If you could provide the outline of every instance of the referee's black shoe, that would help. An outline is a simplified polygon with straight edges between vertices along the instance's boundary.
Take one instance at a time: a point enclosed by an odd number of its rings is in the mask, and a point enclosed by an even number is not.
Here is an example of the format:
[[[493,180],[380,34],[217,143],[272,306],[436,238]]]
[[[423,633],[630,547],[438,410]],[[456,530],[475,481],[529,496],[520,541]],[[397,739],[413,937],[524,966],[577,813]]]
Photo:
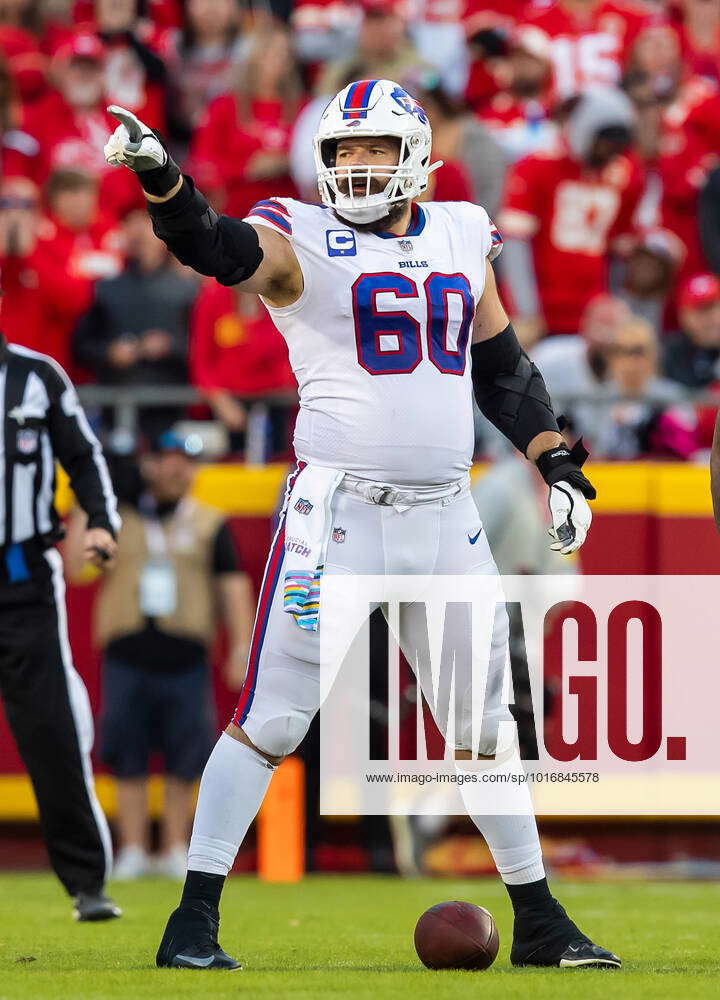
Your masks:
[[[622,964],[620,958],[611,952],[593,943],[567,915],[564,909],[558,901],[552,898],[548,905],[540,909],[516,912],[510,962],[516,966],[530,966],[574,968],[618,969]]]
[[[161,968],[204,969],[234,971],[241,969],[241,964],[224,952],[218,943],[219,916],[210,907],[201,905],[180,906],[171,914],[156,956],[156,965]]]
[[[74,897],[73,917],[80,922],[96,922],[119,918],[122,914],[122,910],[108,897],[101,891],[94,892],[82,892]]]

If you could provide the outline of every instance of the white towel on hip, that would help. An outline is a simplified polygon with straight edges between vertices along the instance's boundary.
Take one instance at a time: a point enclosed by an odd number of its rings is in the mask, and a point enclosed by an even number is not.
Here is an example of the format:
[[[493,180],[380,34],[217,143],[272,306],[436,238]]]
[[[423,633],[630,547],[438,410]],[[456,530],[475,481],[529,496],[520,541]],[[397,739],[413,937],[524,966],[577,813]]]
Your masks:
[[[298,475],[288,502],[285,530],[285,562],[283,602],[284,611],[292,615],[300,628],[314,631],[318,629],[320,606],[320,585],[331,526],[331,505],[334,492],[344,476],[344,471],[309,464]]]

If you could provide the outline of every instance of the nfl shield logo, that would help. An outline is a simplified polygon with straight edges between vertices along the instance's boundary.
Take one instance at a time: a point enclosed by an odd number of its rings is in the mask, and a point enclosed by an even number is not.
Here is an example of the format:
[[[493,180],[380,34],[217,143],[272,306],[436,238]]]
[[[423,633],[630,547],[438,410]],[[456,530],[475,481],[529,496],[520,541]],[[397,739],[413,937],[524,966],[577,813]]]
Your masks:
[[[309,515],[313,508],[313,504],[308,500],[303,498],[299,498],[294,505],[294,509],[298,512],[305,515]]]
[[[20,453],[25,454],[29,454],[33,452],[37,449],[38,437],[38,432],[31,429],[22,429],[17,431],[17,448]]]
[[[346,535],[346,529],[339,527],[334,527],[332,533],[332,539],[335,544],[340,544],[344,543]]]
[[[406,239],[400,239],[398,242],[399,249],[403,252],[408,253],[413,253],[413,245],[411,241]]]

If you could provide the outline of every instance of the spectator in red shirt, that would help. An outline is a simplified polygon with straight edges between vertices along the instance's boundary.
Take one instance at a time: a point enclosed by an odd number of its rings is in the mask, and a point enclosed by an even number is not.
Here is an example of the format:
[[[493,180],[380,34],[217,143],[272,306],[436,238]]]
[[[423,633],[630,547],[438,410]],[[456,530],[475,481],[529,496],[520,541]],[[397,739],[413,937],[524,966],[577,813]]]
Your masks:
[[[700,75],[720,83],[720,5],[712,0],[677,0],[676,4],[671,4],[669,13],[680,36],[684,62],[690,73]]]
[[[41,95],[47,84],[46,77],[47,61],[39,46],[35,21],[36,5],[23,0],[4,0],[0,9],[0,55],[4,54],[8,62],[11,74],[18,92],[24,102],[31,102]]]
[[[466,99],[470,107],[478,113],[484,110],[492,98],[504,88],[501,76],[508,49],[508,40],[525,7],[525,0],[466,0],[463,18],[463,25],[467,41],[470,62],[465,92]]]
[[[630,0],[558,0],[548,5],[527,6],[525,21],[540,28],[552,38],[556,88],[561,98],[573,95],[592,85],[614,85],[619,81],[638,33],[650,20],[650,8]]]
[[[14,341],[52,356],[66,368],[70,368],[70,335],[78,318],[90,305],[95,279],[115,275],[123,265],[119,234],[110,221],[98,214],[97,183],[88,175],[77,171],[61,170],[52,174],[46,189],[48,216],[41,220],[33,187],[27,179],[11,178],[4,182],[0,248],[6,292],[5,328]]]
[[[275,196],[297,197],[297,190],[289,175],[288,156],[291,128],[299,107],[301,90],[287,32],[279,27],[257,34],[250,55],[238,74],[237,84],[233,92],[218,98],[211,104],[205,118],[195,133],[190,153],[193,174],[204,189],[215,192],[215,199],[228,214],[242,218],[256,202],[266,197],[270,186]]]
[[[550,119],[553,78],[552,45],[548,36],[540,28],[527,25],[514,29],[508,37],[508,46],[502,74],[504,86],[478,114],[481,121],[500,145],[508,162],[513,162],[532,153],[551,149],[557,143],[558,131],[556,123]]]
[[[140,119],[152,128],[166,131],[166,94],[167,72],[164,62],[154,50],[160,35],[150,22],[141,20],[139,16],[140,0],[95,0],[95,27],[107,50],[105,70],[105,89],[110,103],[117,104],[136,113]]]
[[[75,33],[57,52],[53,64],[53,73],[58,89],[52,90],[25,111],[21,121],[22,136],[16,133],[14,143],[7,148],[4,157],[4,169],[6,174],[30,177],[38,186],[44,185],[52,171],[59,169],[80,169],[95,176],[102,185],[101,199],[104,210],[110,214],[120,215],[125,206],[138,201],[137,186],[108,166],[103,154],[104,142],[116,123],[105,111],[106,100],[104,81],[106,48],[96,35],[88,32]]]
[[[643,186],[641,169],[629,153],[632,142],[634,115],[631,103],[619,90],[599,87],[582,95],[570,112],[563,127],[564,143],[553,153],[531,155],[513,166],[509,175],[499,225],[505,239],[505,274],[518,334],[528,346],[546,332],[558,334],[577,333],[581,315],[589,299],[608,288],[608,256],[614,236],[630,230]]]
[[[9,340],[33,349],[42,350],[44,326],[44,299],[37,272],[32,265],[41,223],[39,191],[30,179],[19,177],[6,178],[0,183],[0,265],[4,295],[3,328]]]
[[[698,196],[709,170],[715,164],[720,140],[720,93],[716,84],[701,77],[689,74],[683,65],[678,37],[671,27],[666,24],[645,28],[636,41],[625,87],[635,104],[639,119],[638,150],[648,169],[659,181],[660,200],[656,220],[643,220],[652,224],[656,222],[673,232],[682,241],[684,252],[680,273],[681,280],[706,269],[708,265],[702,250],[698,226]]]
[[[247,407],[236,397],[295,390],[296,384],[289,362],[287,347],[258,296],[220,285],[214,281],[205,281],[196,300],[192,318],[190,365],[192,382],[206,397],[214,413],[231,434],[231,451],[241,450],[247,423]],[[286,447],[288,434],[288,409],[281,407],[270,411],[275,451]]]
[[[39,147],[36,156],[24,158],[22,162],[12,163],[9,170],[14,173],[25,173],[40,185],[44,184],[52,170],[56,168],[81,165],[87,170],[99,173],[106,169],[102,149],[111,120],[105,113],[104,65],[105,49],[101,42],[92,33],[80,33],[75,35],[57,51],[53,65],[53,76],[57,89],[49,92],[24,113],[22,128],[36,139]]]
[[[9,175],[12,171],[8,169],[8,159],[24,163],[23,156],[27,157],[38,154],[39,148],[37,141],[19,128],[22,113],[16,90],[8,65],[4,58],[0,54],[0,177]]]

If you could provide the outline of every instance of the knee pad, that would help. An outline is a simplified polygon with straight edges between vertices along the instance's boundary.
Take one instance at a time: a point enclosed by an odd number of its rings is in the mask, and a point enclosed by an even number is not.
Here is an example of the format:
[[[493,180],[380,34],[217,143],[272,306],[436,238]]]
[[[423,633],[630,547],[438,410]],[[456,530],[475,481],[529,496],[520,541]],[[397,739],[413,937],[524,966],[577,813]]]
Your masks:
[[[295,710],[282,713],[278,711],[255,722],[252,716],[244,723],[242,728],[258,750],[272,757],[284,757],[294,752],[305,737],[314,713],[307,713]]]

